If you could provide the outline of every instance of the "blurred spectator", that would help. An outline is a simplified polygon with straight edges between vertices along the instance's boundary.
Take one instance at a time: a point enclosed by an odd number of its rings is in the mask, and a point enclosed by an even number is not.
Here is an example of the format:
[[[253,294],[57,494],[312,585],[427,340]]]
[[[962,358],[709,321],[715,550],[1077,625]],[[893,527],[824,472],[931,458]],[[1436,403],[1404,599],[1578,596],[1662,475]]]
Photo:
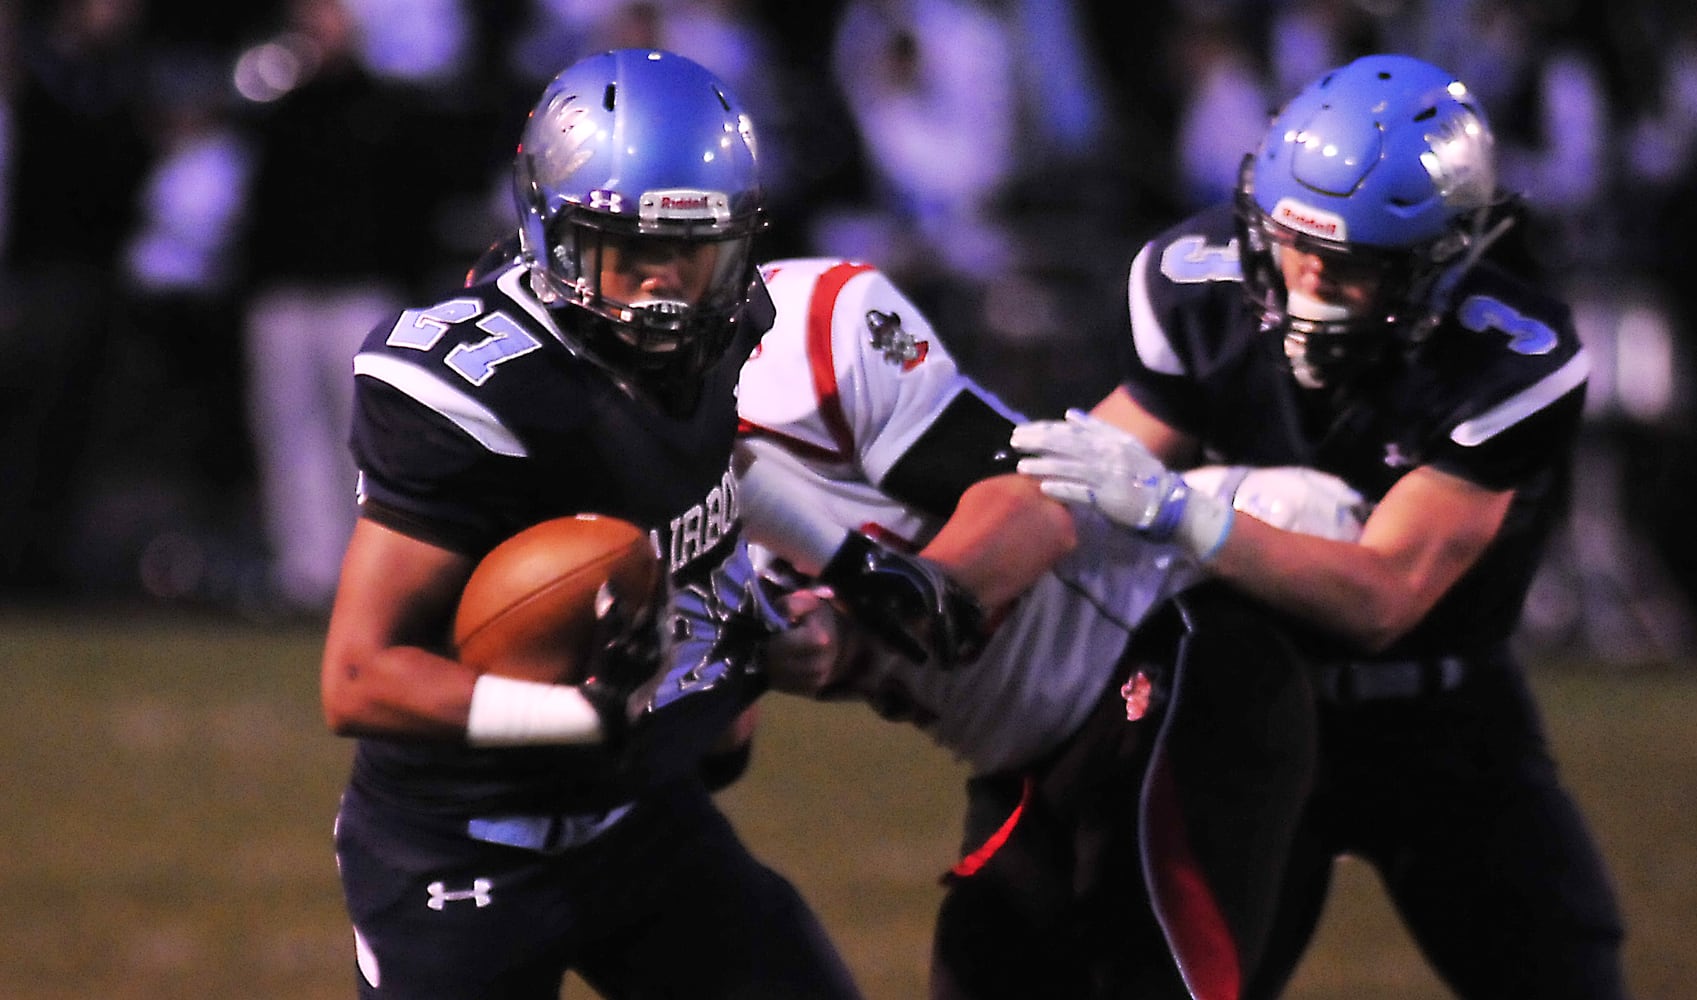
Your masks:
[[[1697,535],[1686,528],[1685,499],[1697,494],[1697,402],[1692,371],[1697,368],[1697,282],[1691,281],[1690,262],[1693,233],[1697,233],[1697,8],[1674,3],[1641,26],[1647,38],[1636,50],[1640,65],[1654,69],[1649,99],[1633,130],[1625,193],[1633,210],[1627,231],[1641,234],[1637,251],[1645,272],[1656,277],[1667,296],[1675,333],[1672,345],[1676,373],[1673,404],[1654,432],[1621,443],[1635,486],[1627,495],[1628,509],[1651,537],[1688,601],[1697,602]]]
[[[527,12],[509,43],[510,69],[525,88],[540,87],[566,66],[593,52],[618,47],[652,47],[658,39],[660,6],[648,0],[530,0]]]
[[[348,11],[357,24],[362,62],[377,76],[427,85],[444,85],[457,79],[461,69],[471,57],[474,38],[471,19],[462,0],[346,0]]]
[[[12,4],[0,4],[0,261],[10,265],[10,238],[15,165],[18,157],[17,144],[20,132],[15,113],[18,92],[17,37],[19,29]]]
[[[1120,0],[1076,0],[1080,5],[1080,32],[1101,71],[1113,132],[1120,143],[1116,166],[1134,202],[1123,224],[1138,243],[1184,214],[1173,192],[1174,159],[1169,155],[1177,128],[1178,110],[1190,83],[1174,70],[1173,43],[1186,19],[1193,15],[1188,6],[1172,0],[1149,4],[1127,4]]]
[[[1006,399],[1028,413],[1057,413],[1067,404],[1104,394],[1106,369],[1077,363],[1080,357],[1104,356],[1113,340],[1124,299],[1119,273],[1134,246],[1127,234],[1144,205],[1135,176],[1151,158],[1118,113],[1112,79],[1083,8],[1035,0],[1009,0],[1001,5],[1010,45],[1015,95],[1011,177],[1001,183],[990,207],[1004,245],[995,273],[977,277],[969,314],[932,310],[934,322],[957,335],[951,342],[957,357]]]
[[[1264,83],[1267,73],[1251,41],[1240,32],[1237,18],[1198,14],[1185,18],[1173,40],[1177,74],[1186,89],[1180,94],[1175,151],[1177,188],[1182,210],[1189,211],[1230,199],[1237,186],[1243,151],[1257,147],[1275,103]]]
[[[1397,4],[1370,4],[1362,0],[1290,0],[1275,5],[1269,20],[1266,48],[1266,59],[1271,76],[1273,106],[1281,106],[1298,92],[1305,83],[1316,78],[1330,67],[1340,66],[1360,56],[1386,49],[1379,19],[1374,11],[1387,7],[1396,8]]]
[[[815,239],[835,252],[877,260],[908,288],[932,279],[977,284],[993,278],[1007,263],[1007,234],[999,228],[993,205],[1014,173],[1018,104],[1011,72],[1013,50],[1008,27],[988,4],[972,0],[853,0],[842,10],[830,60],[838,88],[845,94],[867,157],[873,188],[872,214],[821,229]]]
[[[1611,263],[1618,249],[1614,203],[1617,132],[1609,70],[1608,36],[1599,6],[1582,3],[1550,5],[1527,0],[1472,0],[1458,18],[1467,42],[1444,53],[1446,67],[1467,81],[1489,112],[1497,141],[1501,185],[1524,194],[1537,211],[1532,224],[1538,231],[1532,243],[1544,274],[1557,278],[1590,263]]]
[[[156,145],[157,157],[140,195],[141,223],[124,250],[130,280],[141,291],[162,297],[228,294],[235,284],[237,235],[242,222],[251,161],[248,146],[232,122],[232,92],[226,65],[197,54],[184,54],[155,63],[149,105],[149,136]]]
[[[1012,31],[1020,99],[1023,140],[1015,151],[1022,161],[1022,173],[1034,165],[1091,158],[1111,129],[1106,74],[1087,38],[1083,12],[1079,3],[1055,4],[1046,0],[1011,0]]]
[[[1092,365],[1125,305],[1113,273],[1140,241],[1234,181],[1244,130],[1287,96],[1288,82],[1371,50],[1410,51],[1456,71],[1482,95],[1503,146],[1505,183],[1528,190],[1534,224],[1498,251],[1528,254],[1570,293],[1596,362],[1589,452],[1598,505],[1620,508],[1551,561],[1621,570],[1554,577],[1549,608],[1616,593],[1616,620],[1668,603],[1628,578],[1633,567],[1668,561],[1689,597],[1697,588],[1697,543],[1677,530],[1677,498],[1697,489],[1697,433],[1688,430],[1697,297],[1681,266],[1697,212],[1697,14],[1672,0],[1279,0],[1173,0],[1137,5],[1097,0],[829,0],[802,6],[775,0],[276,0],[205,11],[134,0],[39,0],[0,7],[0,346],[33,359],[0,377],[0,513],[13,528],[0,543],[0,594],[72,592],[121,579],[161,595],[189,585],[178,564],[209,556],[169,528],[241,520],[246,549],[270,549],[279,601],[320,606],[353,508],[343,440],[346,353],[420,275],[454,274],[513,221],[504,173],[517,119],[542,81],[588,51],[619,44],[671,47],[714,68],[762,121],[774,228],[762,238],[765,257],[823,251],[877,259],[932,316],[962,359],[1006,397],[1037,414],[1101,393]],[[231,62],[245,101],[231,107],[212,78]],[[229,416],[247,403],[252,427]]]
[[[359,42],[360,62],[381,86],[383,98],[405,122],[393,127],[401,142],[411,144],[415,154],[404,169],[417,227],[427,234],[415,262],[404,267],[410,279],[434,287],[463,278],[467,265],[512,228],[511,159],[522,118],[503,112],[516,87],[499,69],[505,58],[491,60],[484,32],[503,22],[490,20],[503,4],[489,1],[474,6],[467,0],[344,0]],[[536,86],[525,84],[521,95],[527,111]]]
[[[1529,600],[1521,637],[1533,647],[1566,655],[1581,650],[1600,661],[1624,663],[1674,659],[1697,651],[1697,618],[1693,617],[1690,592],[1680,592],[1677,574],[1689,573],[1691,553],[1682,501],[1697,480],[1678,464],[1692,455],[1690,365],[1681,354],[1666,293],[1640,273],[1599,271],[1571,279],[1563,285],[1572,298],[1575,324],[1592,358],[1586,418],[1575,453],[1575,496],[1565,533],[1557,537]]]
[[[5,264],[0,293],[0,342],[9,357],[30,359],[0,371],[0,521],[0,589],[15,594],[53,594],[72,584],[64,557],[79,503],[88,493],[88,484],[78,481],[87,466],[90,420],[102,397],[103,361],[120,314],[119,252],[134,228],[138,192],[152,159],[137,106],[146,89],[142,49],[135,43],[142,10],[139,0],[58,0],[40,6],[19,23],[16,42],[7,30],[3,65],[10,118]]]
[[[124,249],[124,274],[130,319],[126,337],[111,344],[113,378],[108,381],[101,490],[90,497],[100,514],[83,533],[84,545],[106,549],[103,558],[87,552],[85,572],[109,585],[133,586],[139,567],[141,587],[154,597],[226,600],[252,581],[242,576],[251,566],[253,464],[245,417],[238,248],[251,164],[250,150],[233,122],[234,95],[226,59],[200,50],[172,50],[152,59],[146,123],[157,156],[140,193],[138,227]]]
[[[355,515],[355,471],[346,446],[351,414],[350,358],[370,327],[398,309],[409,284],[434,263],[431,225],[437,192],[430,170],[433,154],[415,128],[415,105],[406,91],[373,75],[363,61],[357,21],[341,0],[288,0],[286,31],[243,54],[237,79],[249,97],[264,103],[255,116],[256,156],[245,245],[251,291],[245,333],[250,422],[258,463],[262,518],[272,562],[270,582],[283,609],[316,612],[327,610]]]
[[[1647,23],[1639,22],[1630,54],[1643,72],[1642,102],[1624,128],[1621,204],[1628,214],[1625,231],[1635,235],[1634,262],[1666,286],[1674,303],[1684,351],[1697,348],[1697,284],[1689,280],[1689,257],[1693,231],[1697,231],[1697,8],[1680,5]]]

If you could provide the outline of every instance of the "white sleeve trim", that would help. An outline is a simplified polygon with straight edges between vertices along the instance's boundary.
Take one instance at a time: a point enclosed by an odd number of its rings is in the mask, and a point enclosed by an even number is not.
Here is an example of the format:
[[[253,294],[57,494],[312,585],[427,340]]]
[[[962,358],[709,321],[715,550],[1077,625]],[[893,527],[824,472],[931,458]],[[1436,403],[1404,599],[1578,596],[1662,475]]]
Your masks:
[[[498,416],[468,395],[415,365],[384,355],[361,353],[354,358],[354,374],[373,378],[391,386],[454,424],[492,453],[512,457],[525,457],[529,454],[522,442],[500,422]]]
[[[1173,349],[1149,300],[1147,289],[1147,273],[1152,253],[1152,244],[1144,246],[1135,258],[1129,275],[1128,292],[1133,339],[1136,351],[1143,364],[1152,371],[1166,375],[1183,375],[1184,370],[1181,360]]]
[[[1473,447],[1483,443],[1553,403],[1584,382],[1589,375],[1590,361],[1588,352],[1581,347],[1578,353],[1559,369],[1521,392],[1476,417],[1457,426],[1450,434],[1451,440],[1463,447]]]

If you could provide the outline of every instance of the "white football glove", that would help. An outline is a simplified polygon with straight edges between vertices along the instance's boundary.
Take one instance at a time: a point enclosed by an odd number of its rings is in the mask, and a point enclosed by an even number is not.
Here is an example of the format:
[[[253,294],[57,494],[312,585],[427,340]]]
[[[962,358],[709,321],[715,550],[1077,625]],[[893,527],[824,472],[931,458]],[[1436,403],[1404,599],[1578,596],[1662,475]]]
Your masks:
[[[1223,545],[1231,529],[1234,513],[1231,503],[1191,488],[1180,475],[1170,470],[1134,436],[1078,410],[1068,410],[1065,421],[1036,421],[1017,426],[1011,434],[1011,447],[1027,455],[1018,463],[1018,471],[1038,479],[1043,493],[1062,502],[1092,506],[1109,519],[1159,542],[1174,541],[1204,562],[1211,560]]]
[[[1188,469],[1182,475],[1193,490],[1230,502],[1235,509],[1282,530],[1346,542],[1358,541],[1372,505],[1340,478],[1313,468],[1291,466],[1259,468],[1215,465]]]

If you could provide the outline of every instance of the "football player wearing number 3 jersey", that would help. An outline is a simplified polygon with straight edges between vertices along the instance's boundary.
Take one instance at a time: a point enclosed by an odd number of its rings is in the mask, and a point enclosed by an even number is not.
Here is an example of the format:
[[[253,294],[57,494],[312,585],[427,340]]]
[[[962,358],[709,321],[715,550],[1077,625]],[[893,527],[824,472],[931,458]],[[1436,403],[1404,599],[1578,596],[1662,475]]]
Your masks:
[[[1621,998],[1621,924],[1608,875],[1579,812],[1559,782],[1525,676],[1508,646],[1539,557],[1565,503],[1570,454],[1581,417],[1588,363],[1565,306],[1481,257],[1514,216],[1496,181],[1491,129],[1475,97],[1447,71],[1405,56],[1376,54],[1329,72],[1305,88],[1272,122],[1259,149],[1245,158],[1237,200],[1184,221],[1145,246],[1130,268],[1128,352],[1122,384],[1090,415],[1020,427],[1013,440],[1051,496],[1092,508],[1149,537],[1173,540],[1203,559],[1210,571],[1311,627],[1321,698],[1321,773],[1297,839],[1271,958],[1247,996],[1276,996],[1296,964],[1321,912],[1334,856],[1349,853],[1371,862],[1424,955],[1456,994],[1469,998]],[[1341,477],[1375,504],[1357,545],[1298,536],[1228,512],[1170,473],[1206,455],[1216,461],[1310,465]]]
[[[752,857],[712,801],[701,765],[764,687],[756,660],[815,655],[825,642],[806,621],[794,629],[756,582],[741,530],[732,467],[737,372],[771,317],[750,253],[762,215],[754,132],[733,96],[701,66],[670,53],[619,49],[571,65],[547,86],[524,128],[514,170],[521,253],[480,281],[378,325],[353,361],[357,403],[351,443],[360,471],[361,516],[347,552],[322,658],[322,699],[330,728],[359,739],[336,827],[337,860],[354,933],[360,997],[555,1000],[569,968],[608,997],[854,998],[858,991],[811,911],[786,880]],[[452,657],[451,627],[457,600],[478,559],[505,538],[540,522],[585,511],[624,519],[649,531],[668,576],[667,604],[648,638],[622,636],[613,659],[592,664],[594,683],[550,684],[477,673]]]
[[[1312,764],[1312,698],[1298,662],[1267,617],[1222,588],[1202,586],[1197,564],[1178,546],[1152,542],[1087,509],[1070,513],[1011,470],[1008,436],[1019,418],[958,369],[922,314],[879,271],[861,262],[799,258],[762,266],[777,318],[741,374],[738,405],[744,431],[741,500],[750,538],[775,558],[772,571],[830,580],[846,554],[865,559],[868,536],[936,563],[967,588],[985,613],[985,636],[950,666],[916,659],[892,647],[872,646],[828,675],[773,676],[774,685],[791,693],[864,699],[887,718],[915,723],[972,766],[966,847],[938,919],[931,990],[933,998],[1134,996],[1225,1000],[1238,996],[1263,947],[1268,913]],[[1303,469],[1193,470],[1191,485],[1280,526],[1352,540],[1359,531],[1360,497],[1336,480]]]

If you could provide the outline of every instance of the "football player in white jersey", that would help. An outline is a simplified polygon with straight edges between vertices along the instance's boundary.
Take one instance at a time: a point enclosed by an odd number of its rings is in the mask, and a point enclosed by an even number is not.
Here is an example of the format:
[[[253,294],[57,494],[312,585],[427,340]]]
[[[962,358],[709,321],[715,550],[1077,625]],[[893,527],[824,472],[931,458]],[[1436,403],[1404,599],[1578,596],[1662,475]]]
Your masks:
[[[1203,576],[1182,548],[1148,541],[1084,507],[1072,512],[1041,496],[1033,481],[1013,473],[1008,436],[1020,417],[963,374],[916,307],[873,267],[840,259],[774,261],[761,269],[778,318],[743,369],[738,390],[742,434],[738,497],[751,540],[774,556],[776,570],[857,590],[886,572],[899,592],[916,566],[948,571],[929,608],[941,627],[913,629],[911,648],[869,643],[829,674],[773,678],[780,690],[865,698],[885,717],[912,721],[971,765],[967,845],[939,917],[932,986],[933,997],[1085,995],[1106,987],[1151,996],[1234,997],[1259,954],[1276,873],[1312,763],[1311,697],[1300,664],[1265,614],[1219,585],[1196,586]],[[1280,527],[1349,539],[1359,530],[1359,497],[1336,480],[1303,469],[1197,469],[1192,484]],[[877,619],[879,609],[840,589],[837,596]]]

